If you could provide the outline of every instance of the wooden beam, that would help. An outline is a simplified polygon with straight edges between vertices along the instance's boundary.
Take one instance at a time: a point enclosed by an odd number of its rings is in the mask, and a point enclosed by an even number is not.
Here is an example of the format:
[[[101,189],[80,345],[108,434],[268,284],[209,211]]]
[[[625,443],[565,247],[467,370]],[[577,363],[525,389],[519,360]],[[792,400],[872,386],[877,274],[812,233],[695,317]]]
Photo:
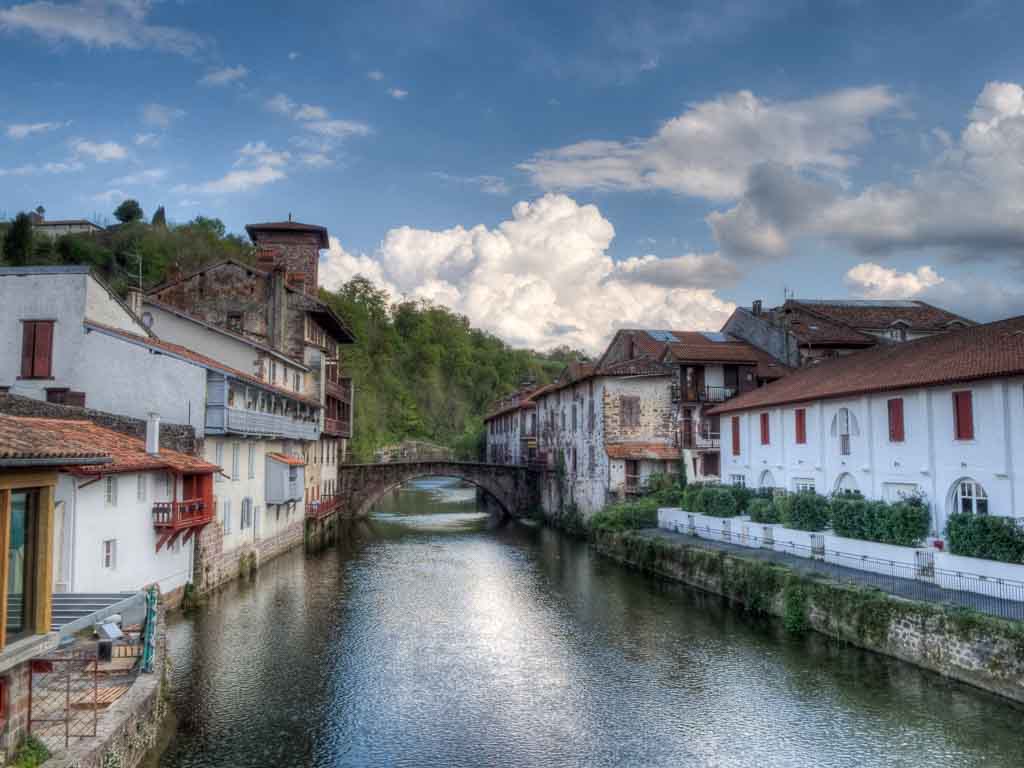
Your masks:
[[[50,632],[52,612],[53,571],[54,507],[55,487],[47,485],[39,489],[36,516],[36,534],[32,543],[35,547],[33,562],[34,567],[33,580],[34,593],[31,606],[33,631],[37,634],[46,634]]]
[[[0,492],[0,648],[6,646],[7,606],[9,556],[11,508],[11,491],[3,488]]]
[[[32,489],[42,486],[56,486],[58,475],[57,470],[36,470],[10,470],[0,471],[0,489]]]

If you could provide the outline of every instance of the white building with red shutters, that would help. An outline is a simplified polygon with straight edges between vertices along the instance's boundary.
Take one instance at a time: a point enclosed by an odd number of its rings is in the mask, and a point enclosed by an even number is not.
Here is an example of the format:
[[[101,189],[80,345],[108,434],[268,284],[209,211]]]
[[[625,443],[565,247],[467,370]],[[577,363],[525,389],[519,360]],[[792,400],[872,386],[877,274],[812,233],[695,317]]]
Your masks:
[[[1024,518],[1024,316],[893,345],[886,345],[803,369],[767,386],[726,401],[711,411],[722,420],[722,482],[830,494],[837,491],[858,491],[868,498],[894,500],[909,494],[923,493],[932,511],[933,534],[941,536],[950,515],[956,511]]]

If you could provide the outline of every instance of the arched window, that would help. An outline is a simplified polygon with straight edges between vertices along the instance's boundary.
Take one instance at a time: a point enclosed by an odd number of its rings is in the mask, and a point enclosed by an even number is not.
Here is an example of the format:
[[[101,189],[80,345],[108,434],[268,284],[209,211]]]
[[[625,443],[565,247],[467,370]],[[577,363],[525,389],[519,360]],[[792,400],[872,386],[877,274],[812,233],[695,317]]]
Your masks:
[[[850,473],[843,473],[838,479],[835,488],[835,493],[841,495],[855,494],[860,492],[855,479]]]
[[[830,430],[832,437],[838,437],[839,441],[841,455],[850,455],[850,442],[851,436],[859,436],[859,428],[856,417],[849,409],[844,407],[839,409],[833,418]]]
[[[971,478],[964,478],[957,483],[954,492],[954,510],[961,513],[983,515],[988,515],[988,502],[987,495],[981,484]]]
[[[776,486],[773,474],[769,469],[762,472],[759,481],[759,489],[774,489]]]

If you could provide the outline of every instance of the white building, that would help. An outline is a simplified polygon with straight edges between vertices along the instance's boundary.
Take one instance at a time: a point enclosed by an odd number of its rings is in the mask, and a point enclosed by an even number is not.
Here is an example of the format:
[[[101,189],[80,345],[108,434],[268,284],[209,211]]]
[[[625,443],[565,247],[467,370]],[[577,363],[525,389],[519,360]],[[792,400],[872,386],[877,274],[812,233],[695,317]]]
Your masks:
[[[910,493],[923,493],[932,509],[933,533],[940,536],[950,514],[956,511],[1024,518],[1024,316],[893,345],[886,345],[804,369],[766,387],[729,400],[712,411],[722,419],[722,474],[723,482],[817,492],[858,491],[868,498],[895,500]]]
[[[94,234],[104,231],[102,227],[86,219],[50,220],[41,219],[33,222],[32,228],[34,234],[42,235],[54,240],[67,234]]]
[[[538,454],[537,411],[534,398],[544,392],[547,388],[527,385],[499,401],[484,418],[486,438],[486,462],[501,464],[527,464],[537,460]]]

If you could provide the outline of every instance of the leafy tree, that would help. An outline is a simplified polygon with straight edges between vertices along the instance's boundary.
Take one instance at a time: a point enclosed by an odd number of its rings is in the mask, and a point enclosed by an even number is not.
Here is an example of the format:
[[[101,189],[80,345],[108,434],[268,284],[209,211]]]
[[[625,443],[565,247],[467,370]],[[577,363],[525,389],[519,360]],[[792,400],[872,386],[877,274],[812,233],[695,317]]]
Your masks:
[[[10,264],[16,266],[22,266],[31,263],[33,254],[33,236],[31,219],[27,213],[22,212],[17,215],[4,237],[3,250],[4,259]]]
[[[122,223],[130,223],[142,220],[144,216],[143,210],[140,204],[135,199],[126,199],[114,210],[114,216]]]
[[[167,226],[165,209],[164,206],[159,206],[154,215],[151,221],[151,225],[155,228],[166,229]]]
[[[218,218],[209,218],[202,216],[198,216],[190,222],[188,225],[198,230],[204,230],[213,234],[218,238],[223,238],[226,232],[226,228],[223,222]]]

